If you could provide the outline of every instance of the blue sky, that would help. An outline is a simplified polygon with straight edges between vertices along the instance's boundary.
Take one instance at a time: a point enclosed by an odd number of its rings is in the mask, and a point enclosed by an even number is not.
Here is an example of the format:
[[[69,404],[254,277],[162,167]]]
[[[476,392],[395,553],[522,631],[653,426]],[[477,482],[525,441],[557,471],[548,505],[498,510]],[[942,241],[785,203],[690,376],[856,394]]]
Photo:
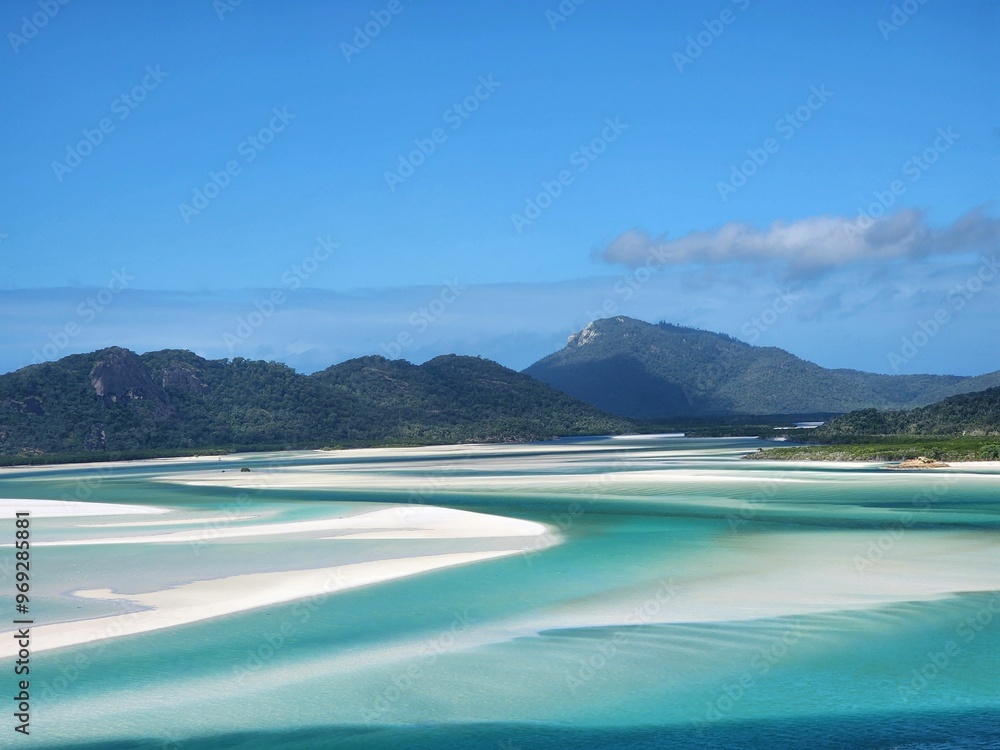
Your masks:
[[[1000,6],[992,2],[857,2],[826,4],[748,0],[678,3],[410,1],[274,3],[261,0],[8,2],[0,5],[0,71],[7,105],[0,126],[0,371],[117,343],[134,349],[189,348],[204,356],[276,359],[308,372],[351,357],[378,352],[418,361],[446,352],[481,354],[518,369],[561,346],[569,333],[608,313],[721,330],[756,344],[779,346],[821,364],[878,371],[976,373],[1000,369],[1000,212],[997,205],[1000,123],[997,87]]]

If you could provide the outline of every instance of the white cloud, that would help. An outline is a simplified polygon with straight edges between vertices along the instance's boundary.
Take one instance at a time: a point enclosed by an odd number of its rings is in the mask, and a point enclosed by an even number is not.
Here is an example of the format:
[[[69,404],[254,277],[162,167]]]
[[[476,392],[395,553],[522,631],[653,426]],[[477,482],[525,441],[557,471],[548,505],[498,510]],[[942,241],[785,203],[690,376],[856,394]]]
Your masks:
[[[654,236],[637,229],[628,230],[598,252],[598,258],[626,266],[737,263],[777,266],[790,275],[804,276],[854,264],[902,260],[942,255],[995,252],[1000,244],[1000,220],[986,215],[981,209],[974,209],[946,227],[936,228],[929,225],[923,212],[912,209],[866,222],[837,216],[818,216],[791,222],[775,221],[765,231],[745,222],[729,222],[714,230],[690,233],[675,239],[667,239],[665,235]]]
[[[420,362],[444,353],[478,354],[519,369],[562,347],[568,336],[596,318],[625,315],[653,322],[661,320],[728,333],[748,340],[746,330],[757,331],[751,343],[780,347],[826,366],[888,371],[887,353],[944,306],[952,317],[945,334],[935,337],[908,366],[907,372],[982,373],[1000,368],[996,347],[982,344],[1000,339],[1000,266],[985,266],[985,258],[942,256],[890,266],[847,266],[792,283],[779,283],[771,273],[746,274],[739,265],[719,264],[706,273],[688,273],[681,267],[626,269],[601,277],[529,284],[469,284],[455,302],[439,312],[429,309],[443,287],[417,286],[345,292],[303,288],[295,292],[231,351],[224,337],[258,310],[257,304],[272,292],[266,289],[199,292],[126,289],[98,316],[79,315],[79,305],[99,290],[87,288],[0,291],[0,373],[24,366],[37,358],[50,359],[119,344],[139,352],[168,348],[188,348],[207,358],[245,357],[275,359],[308,373],[352,357],[381,353]],[[787,309],[775,301],[786,296],[794,301]],[[409,334],[397,353],[390,344]],[[433,321],[419,313],[425,307],[434,314]]]

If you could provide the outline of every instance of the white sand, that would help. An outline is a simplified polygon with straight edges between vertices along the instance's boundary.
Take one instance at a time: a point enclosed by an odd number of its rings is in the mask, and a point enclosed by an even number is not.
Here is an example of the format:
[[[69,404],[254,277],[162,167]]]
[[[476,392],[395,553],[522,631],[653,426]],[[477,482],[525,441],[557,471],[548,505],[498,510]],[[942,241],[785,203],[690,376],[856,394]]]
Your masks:
[[[77,528],[109,528],[142,526],[147,527],[154,527],[174,525],[216,524],[255,519],[261,517],[257,515],[243,515],[239,516],[195,516],[181,519],[157,521],[133,521],[109,523],[83,524],[77,524]]]
[[[112,469],[120,467],[156,467],[199,462],[217,463],[228,468],[233,464],[258,463],[262,460],[274,459],[276,464],[283,465],[303,459],[354,457],[363,458],[400,456],[404,458],[421,457],[437,457],[446,460],[450,457],[474,457],[478,455],[517,455],[538,453],[538,444],[512,444],[470,443],[434,446],[304,450],[239,453],[130,460],[12,466],[0,466],[0,478],[4,472],[28,473],[60,471],[76,471],[94,469]],[[575,444],[545,445],[545,453],[578,452],[582,447]],[[587,445],[586,450],[592,453],[618,451],[618,447]]]
[[[42,651],[182,625],[243,611],[328,594],[456,565],[460,565],[548,547],[559,541],[544,525],[520,519],[424,505],[389,507],[351,516],[278,523],[262,523],[194,529],[120,537],[108,536],[53,542],[36,542],[32,546],[131,544],[200,541],[336,531],[342,531],[347,538],[386,539],[524,539],[502,550],[461,552],[350,563],[334,567],[250,574],[185,583],[163,590],[137,594],[116,594],[109,589],[83,590],[73,593],[78,597],[119,601],[137,611],[87,620],[37,625],[32,628],[32,651]],[[6,633],[0,633],[0,657],[13,655],[16,642]],[[20,509],[42,507],[47,501],[15,501]],[[118,513],[124,506],[104,504],[104,512]],[[87,508],[101,508],[101,503],[78,503]],[[70,511],[58,502],[54,510]],[[183,523],[198,523],[197,517]],[[339,537],[320,537],[335,540]]]
[[[0,518],[13,519],[17,512],[29,511],[32,517],[72,517],[144,514],[161,514],[171,512],[168,508],[122,504],[35,499],[14,499],[0,498]]]
[[[523,550],[513,549],[504,551],[470,552],[381,560],[316,569],[240,575],[221,579],[198,581],[163,590],[139,594],[119,595],[107,589],[78,591],[76,597],[124,601],[147,608],[140,611],[79,621],[34,626],[31,630],[31,650],[37,652],[168,628],[253,609],[290,602],[308,597],[323,597],[350,589],[457,565],[517,554]],[[17,642],[8,632],[0,633],[0,658],[10,657],[17,653]]]
[[[258,573],[184,583],[162,590],[136,594],[119,594],[107,589],[75,591],[77,597],[117,601],[136,611],[93,619],[32,626],[32,651],[46,650],[157,630],[311,597],[323,597],[336,592],[457,565],[481,561],[548,547],[560,541],[545,525],[520,519],[432,506],[418,505],[391,507],[351,516],[278,523],[256,523],[159,533],[157,528],[135,536],[86,538],[55,542],[35,542],[32,546],[138,544],[165,542],[211,541],[218,539],[342,531],[345,538],[384,539],[479,539],[502,538],[521,540],[502,550],[454,552],[442,554],[368,561],[314,569]],[[10,500],[13,508],[52,515],[107,515],[126,512],[165,513],[166,509],[95,503],[66,503],[58,501]],[[16,642],[7,631],[0,634],[0,658],[15,654]],[[154,524],[206,522],[211,519],[191,518]],[[223,517],[225,523],[255,516]],[[320,537],[333,540],[343,537]]]
[[[502,474],[475,476],[436,476],[429,478],[417,476],[398,476],[381,473],[345,472],[341,469],[305,467],[271,472],[256,478],[249,474],[186,473],[161,477],[160,481],[195,486],[218,486],[234,488],[301,489],[321,488],[366,490],[385,489],[434,493],[444,491],[498,491],[506,493],[527,490],[557,490],[588,487],[610,488],[637,485],[647,486],[651,483],[710,482],[721,484],[752,484],[764,482],[805,483],[821,480],[803,476],[800,471],[788,476],[770,476],[735,472],[722,474],[716,469],[675,471],[658,469],[629,472],[511,476]],[[827,475],[821,481],[829,481]]]
[[[949,464],[949,468],[959,469],[957,470],[981,469],[991,471],[1000,471],[1000,461],[983,461],[959,462],[945,461]]]
[[[902,602],[937,600],[961,593],[1000,591],[1000,539],[983,532],[904,531],[895,535],[875,530],[867,531],[770,533],[745,536],[725,547],[703,549],[681,565],[664,565],[660,582],[560,605],[559,610],[535,615],[516,624],[514,628],[536,632],[556,628],[675,623],[726,622],[864,609]]]
[[[346,531],[342,538],[393,539],[451,539],[537,537],[546,533],[546,527],[540,523],[455,509],[416,505],[389,508],[351,516],[291,522],[208,527],[163,533],[149,533],[133,536],[97,537],[34,543],[35,547],[167,543],[181,543],[225,539],[312,533],[339,530]],[[320,537],[330,539],[339,537]]]
[[[642,440],[662,438],[681,438],[685,437],[685,433],[681,432],[676,433],[666,433],[644,434],[628,434],[611,436],[611,439],[620,440]]]
[[[188,472],[160,476],[159,481],[197,486],[260,489],[324,489],[368,491],[393,491],[431,497],[449,492],[510,493],[594,492],[620,494],[639,490],[645,495],[652,486],[677,487],[685,484],[751,487],[776,484],[800,486],[811,484],[830,485],[830,469],[837,470],[837,484],[865,485],[875,488],[893,484],[907,486],[926,482],[926,474],[916,472],[870,472],[857,469],[884,466],[884,462],[783,462],[757,467],[755,471],[721,470],[717,467],[669,469],[654,458],[622,462],[638,470],[625,471],[615,468],[605,472],[565,473],[568,464],[558,461],[532,463],[529,468],[540,472],[551,468],[552,473],[510,475],[504,469],[515,471],[526,468],[525,463],[508,467],[493,460],[471,461],[461,465],[462,473],[452,473],[447,468],[431,476],[405,472],[415,470],[402,464],[390,464],[378,472],[363,464],[291,467],[255,473]],[[956,466],[955,470],[935,469],[935,475],[960,476],[963,481],[994,481],[996,476],[984,462]],[[478,469],[482,473],[468,474]]]

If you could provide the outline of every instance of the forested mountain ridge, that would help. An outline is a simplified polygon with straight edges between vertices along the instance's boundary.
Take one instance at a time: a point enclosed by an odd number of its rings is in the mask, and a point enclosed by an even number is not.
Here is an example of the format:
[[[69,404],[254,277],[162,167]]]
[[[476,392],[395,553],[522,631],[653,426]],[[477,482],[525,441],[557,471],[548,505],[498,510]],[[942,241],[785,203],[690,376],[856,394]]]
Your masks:
[[[850,412],[830,420],[816,431],[817,439],[851,436],[950,435],[991,436],[1000,435],[1000,386],[983,391],[957,395],[927,406],[908,410],[881,411],[870,409]]]
[[[140,355],[116,346],[96,352],[69,356],[57,361],[33,365],[0,376],[0,455],[129,451],[148,449],[192,449],[223,446],[289,446],[392,441],[433,442],[514,441],[627,431],[631,425],[625,420],[609,416],[550,387],[486,359],[445,355],[419,366],[377,357],[358,358],[306,377],[279,363],[242,359],[208,360],[184,350],[163,350]]]
[[[922,406],[956,394],[1000,385],[1000,371],[974,377],[934,375],[882,375],[847,369],[827,369],[775,347],[756,347],[726,335],[664,323],[652,324],[625,317],[597,320],[569,338],[567,346],[529,366],[524,372],[577,398],[612,413],[635,419],[658,419],[691,416],[705,417],[738,414],[770,414],[820,412],[842,413],[865,408],[895,409]]]

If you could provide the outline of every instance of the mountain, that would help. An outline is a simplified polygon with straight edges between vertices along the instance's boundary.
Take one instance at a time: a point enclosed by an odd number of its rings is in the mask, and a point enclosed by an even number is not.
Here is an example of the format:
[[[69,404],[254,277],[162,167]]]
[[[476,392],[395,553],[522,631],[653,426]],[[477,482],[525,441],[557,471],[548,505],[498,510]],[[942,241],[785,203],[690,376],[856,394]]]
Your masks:
[[[243,359],[207,360],[184,350],[163,350],[140,355],[114,347],[31,366],[0,376],[0,455],[33,455],[57,453],[186,450],[223,446],[252,447],[322,446],[334,443],[514,441],[625,431],[631,426],[540,382],[485,359],[455,356],[439,357],[420,366],[374,357],[351,360],[306,377],[279,363]]]
[[[983,391],[957,395],[927,406],[910,410],[880,411],[873,409],[854,411],[832,419],[816,431],[816,439],[835,438],[860,435],[956,435],[989,436],[1000,435],[1000,386]]]
[[[534,439],[559,435],[591,435],[627,431],[633,426],[625,420],[612,417],[541,382],[491,361],[477,357],[443,355],[417,366],[403,360],[391,360],[378,356],[353,359],[314,374],[311,378],[329,387],[336,387],[355,395],[363,408],[394,428],[391,436],[415,440],[480,440],[489,442]]]
[[[564,348],[526,368],[526,373],[570,395],[613,414],[639,419],[750,414],[842,413],[865,408],[895,409],[922,406],[952,395],[1000,385],[1000,372],[976,377],[929,375],[882,375],[846,369],[828,369],[799,358],[779,348],[753,346],[726,335],[663,323],[653,324],[625,317],[597,320],[570,338]]]

